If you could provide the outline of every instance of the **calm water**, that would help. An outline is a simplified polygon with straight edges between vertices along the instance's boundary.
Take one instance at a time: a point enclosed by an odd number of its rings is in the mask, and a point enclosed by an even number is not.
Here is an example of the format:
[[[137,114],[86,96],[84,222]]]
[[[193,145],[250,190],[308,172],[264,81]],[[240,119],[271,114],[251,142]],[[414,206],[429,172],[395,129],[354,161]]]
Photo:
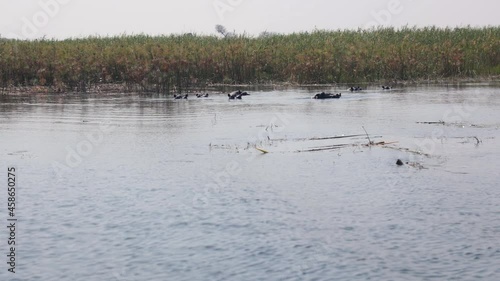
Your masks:
[[[8,274],[6,263],[2,262],[0,280],[393,280],[500,280],[500,193],[498,172],[500,165],[500,86],[493,84],[473,84],[460,86],[408,88],[383,92],[375,88],[361,93],[344,93],[340,100],[311,100],[314,90],[255,91],[240,101],[230,101],[222,94],[205,99],[173,100],[169,97],[129,95],[85,96],[0,96],[0,166],[5,184],[7,166],[17,167],[18,186],[17,275]],[[365,134],[363,126],[374,142],[396,142],[386,146],[366,147],[366,136],[321,140],[310,139]],[[0,219],[6,224],[6,192],[2,192]],[[2,254],[7,251],[7,232],[4,227],[1,244]],[[308,152],[333,145],[343,145],[339,149]],[[395,166],[397,158],[412,165]],[[270,152],[264,155],[255,149],[255,145]],[[446,124],[422,124],[439,121]]]

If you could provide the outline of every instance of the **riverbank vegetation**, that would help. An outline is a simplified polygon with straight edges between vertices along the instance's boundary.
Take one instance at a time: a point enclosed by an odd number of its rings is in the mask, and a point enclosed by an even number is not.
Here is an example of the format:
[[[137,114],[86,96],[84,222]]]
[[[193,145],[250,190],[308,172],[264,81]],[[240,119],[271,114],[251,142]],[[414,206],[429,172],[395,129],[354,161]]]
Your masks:
[[[121,85],[131,90],[163,92],[179,92],[192,87],[204,87],[211,84],[263,84],[275,82],[283,82],[301,84],[322,84],[420,80],[456,77],[462,78],[500,75],[500,27],[442,29],[434,27],[424,28],[383,28],[371,30],[318,31],[285,35],[279,34],[264,34],[258,37],[241,35],[221,38],[216,36],[201,36],[190,34],[155,37],[144,35],[109,37],[93,37],[58,41],[44,39],[28,41],[0,39],[0,88],[5,89],[12,87],[47,87],[54,91],[79,91],[84,92],[105,84]]]

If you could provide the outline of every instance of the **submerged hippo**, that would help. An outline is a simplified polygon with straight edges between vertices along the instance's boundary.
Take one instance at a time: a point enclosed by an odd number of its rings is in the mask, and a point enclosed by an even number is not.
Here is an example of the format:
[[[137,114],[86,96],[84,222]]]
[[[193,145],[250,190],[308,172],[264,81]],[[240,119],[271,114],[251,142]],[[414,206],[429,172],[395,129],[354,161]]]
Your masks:
[[[382,86],[382,89],[385,90],[390,90],[393,88],[390,86],[384,86],[386,85]]]
[[[349,90],[353,92],[356,91],[360,91],[364,90],[360,87],[351,87]]]
[[[248,96],[250,95],[246,92],[242,92],[239,90],[228,94],[228,98],[231,99],[242,99],[242,96]]]
[[[188,99],[188,94],[184,95],[184,96],[182,95],[178,95],[174,94],[174,99]]]
[[[237,91],[235,91],[228,94],[229,99],[235,99],[236,97],[241,95],[241,91],[239,90]]]
[[[337,99],[341,97],[341,93],[337,94],[326,93],[322,92],[323,93],[317,94],[312,98],[317,99]]]
[[[196,94],[196,97],[199,98],[208,98],[209,96],[209,94],[207,93],[205,94]]]

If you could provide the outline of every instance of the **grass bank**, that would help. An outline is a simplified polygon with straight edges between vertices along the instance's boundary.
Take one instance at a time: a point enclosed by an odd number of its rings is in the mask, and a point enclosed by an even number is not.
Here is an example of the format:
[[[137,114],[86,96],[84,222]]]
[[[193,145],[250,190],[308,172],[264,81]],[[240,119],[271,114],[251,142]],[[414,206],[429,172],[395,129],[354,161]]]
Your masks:
[[[100,85],[115,85],[137,91],[178,92],[191,87],[201,88],[211,84],[265,84],[269,83],[320,84],[351,83],[382,81],[402,81],[456,78],[470,78],[500,75],[500,27],[468,28],[405,28],[401,29],[385,28],[367,31],[320,31],[284,35],[276,34],[259,37],[238,36],[225,38],[213,36],[199,36],[191,34],[153,37],[145,35],[110,37],[91,37],[82,39],[25,41],[0,39],[0,86],[3,90],[13,87],[44,87],[56,91],[88,91]]]

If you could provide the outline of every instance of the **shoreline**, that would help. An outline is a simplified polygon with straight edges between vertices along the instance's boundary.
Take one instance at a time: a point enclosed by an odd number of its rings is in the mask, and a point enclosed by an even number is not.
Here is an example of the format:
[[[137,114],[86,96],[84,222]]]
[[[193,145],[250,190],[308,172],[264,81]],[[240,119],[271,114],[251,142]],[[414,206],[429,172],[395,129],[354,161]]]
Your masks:
[[[216,92],[225,92],[225,89],[235,89],[239,88],[244,89],[254,88],[259,89],[273,89],[308,88],[333,88],[344,87],[346,89],[352,86],[377,87],[384,85],[390,85],[396,87],[403,87],[425,85],[438,85],[472,83],[492,83],[490,84],[500,83],[500,74],[493,76],[483,76],[474,78],[468,77],[458,77],[431,79],[427,79],[400,81],[382,81],[370,82],[348,83],[320,84],[301,84],[289,82],[280,82],[248,84],[221,84],[223,83],[210,84],[205,87],[194,87],[182,92],[183,93]],[[45,94],[56,95],[65,95],[72,94],[76,95],[89,94],[107,95],[108,94],[155,94],[172,95],[178,93],[174,91],[161,93],[153,91],[140,90],[140,85],[127,85],[123,83],[117,84],[108,83],[94,86],[89,89],[85,92],[73,91],[59,91],[49,86],[23,86],[19,87],[13,86],[0,89],[0,95],[9,96],[13,96],[26,94],[41,95]]]
[[[194,90],[220,89],[224,90],[245,87],[320,87],[382,85],[397,86],[414,84],[445,83],[485,80],[500,76],[500,58],[497,51],[500,47],[500,26],[489,27],[444,29],[433,27],[395,29],[391,28],[380,28],[367,31],[319,30],[310,33],[278,34],[256,38],[243,35],[230,37],[185,35],[173,36],[153,36],[143,35],[112,37],[91,37],[78,40],[57,41],[53,40],[23,41],[3,41],[0,45],[0,92],[27,93],[107,93],[111,92],[138,93],[188,93]]]

